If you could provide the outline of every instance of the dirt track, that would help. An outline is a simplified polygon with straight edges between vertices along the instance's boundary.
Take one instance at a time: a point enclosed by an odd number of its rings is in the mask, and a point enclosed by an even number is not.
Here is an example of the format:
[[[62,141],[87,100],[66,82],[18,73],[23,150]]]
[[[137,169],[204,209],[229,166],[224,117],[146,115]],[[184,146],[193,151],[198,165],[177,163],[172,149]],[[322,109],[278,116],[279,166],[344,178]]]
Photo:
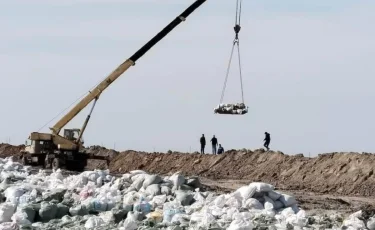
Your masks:
[[[375,177],[373,172],[375,164],[375,155],[354,153],[336,153],[322,154],[314,158],[309,158],[302,156],[289,156],[279,152],[265,152],[261,150],[252,151],[248,150],[230,151],[220,156],[178,153],[149,153],[132,151],[118,152],[99,147],[89,148],[90,152],[99,155],[110,155],[112,159],[109,168],[112,173],[123,173],[140,168],[150,173],[156,173],[166,175],[179,171],[187,175],[197,175],[203,178],[204,183],[212,189],[220,191],[230,191],[253,181],[260,181],[273,184],[277,189],[295,194],[303,208],[311,210],[339,210],[343,212],[350,212],[362,209],[371,209],[375,206],[375,202],[371,198],[375,197]],[[22,146],[0,145],[0,157],[17,155]],[[105,168],[105,164],[101,161],[90,161],[87,169]]]

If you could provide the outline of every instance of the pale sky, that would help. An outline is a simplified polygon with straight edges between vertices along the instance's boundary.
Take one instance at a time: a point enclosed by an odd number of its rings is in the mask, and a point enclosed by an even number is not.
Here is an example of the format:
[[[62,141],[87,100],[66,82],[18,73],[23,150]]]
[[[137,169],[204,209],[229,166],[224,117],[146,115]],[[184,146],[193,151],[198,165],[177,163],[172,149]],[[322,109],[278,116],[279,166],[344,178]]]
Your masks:
[[[212,110],[219,102],[234,32],[235,0],[209,0],[143,57],[128,71],[102,94],[84,136],[87,145],[99,144],[111,148],[115,145],[117,150],[131,149],[149,151],[199,151],[199,138],[203,132],[209,141],[214,133],[225,149],[256,148],[262,147],[265,130],[272,134],[270,148],[290,154],[302,153],[314,155],[320,153],[336,151],[361,151],[374,152],[375,111],[373,107],[375,78],[375,29],[375,2],[371,0],[316,0],[312,1],[290,0],[244,0],[241,32],[240,36],[243,68],[245,102],[249,107],[249,113],[243,116],[215,115]],[[2,107],[0,123],[0,142],[10,139],[12,144],[23,144],[31,131],[36,131],[106,76],[163,28],[193,2],[193,0],[28,0],[0,0],[0,57],[1,67],[0,100]],[[224,102],[240,102],[239,70],[235,64],[230,76]],[[67,126],[80,128],[89,110],[85,110]],[[56,119],[40,131],[50,132],[48,128],[55,125]],[[207,151],[212,150],[208,144]]]

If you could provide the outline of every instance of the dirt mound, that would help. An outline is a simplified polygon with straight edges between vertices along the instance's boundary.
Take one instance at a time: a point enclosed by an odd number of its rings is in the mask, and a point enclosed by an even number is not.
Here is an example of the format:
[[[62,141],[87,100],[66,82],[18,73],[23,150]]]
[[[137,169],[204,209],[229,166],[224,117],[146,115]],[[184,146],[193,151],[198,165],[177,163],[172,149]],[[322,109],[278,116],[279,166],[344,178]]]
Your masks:
[[[363,196],[375,196],[375,177],[374,173],[375,155],[364,153],[334,153],[322,154],[314,158],[308,158],[301,155],[291,156],[285,155],[281,152],[265,152],[261,150],[231,150],[220,156],[179,153],[148,153],[129,150],[121,153],[98,146],[92,146],[85,150],[92,154],[111,157],[110,170],[115,173],[124,173],[131,170],[140,169],[153,173],[166,174],[179,171],[187,175],[196,175],[216,180],[225,179],[235,180],[260,181],[271,183],[280,189],[287,190],[311,191],[316,193]],[[17,155],[24,146],[13,146],[5,144],[0,144],[0,157]],[[88,164],[88,169],[100,168],[105,169],[105,162],[92,160]]]
[[[16,157],[20,156],[20,152],[25,146],[23,145],[15,146],[7,144],[1,143],[0,146],[0,157],[3,158],[8,157],[12,157],[12,156]]]
[[[170,154],[156,153],[148,153],[132,151],[122,152],[111,161],[110,168],[111,171],[124,173],[130,170],[141,169],[153,173],[167,174],[171,172],[180,171],[188,175],[196,175],[214,179],[244,179],[250,181],[261,181],[271,183],[283,190],[304,190],[318,193],[348,195],[371,196],[375,196],[375,178],[373,171],[373,165],[375,165],[375,155],[354,153],[338,153],[322,154],[314,158],[308,158],[301,155],[293,156],[285,155],[280,152],[265,152],[261,150],[257,150],[254,152],[247,150],[240,151],[231,151],[219,156],[192,154],[174,153]]]
[[[85,149],[85,151],[86,153],[91,154],[97,156],[105,156],[106,158],[108,155],[111,160],[117,156],[120,153],[116,151],[111,149],[106,149],[105,147],[97,146],[91,146]],[[91,159],[93,160],[88,160],[87,167],[89,169],[107,169],[106,161],[100,160],[95,160]]]

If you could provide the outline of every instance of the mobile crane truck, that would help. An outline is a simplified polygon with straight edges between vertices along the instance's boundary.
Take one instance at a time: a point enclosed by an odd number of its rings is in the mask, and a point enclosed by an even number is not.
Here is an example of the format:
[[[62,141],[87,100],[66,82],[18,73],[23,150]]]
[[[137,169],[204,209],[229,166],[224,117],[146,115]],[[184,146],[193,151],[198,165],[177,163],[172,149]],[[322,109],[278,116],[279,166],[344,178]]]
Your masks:
[[[45,133],[33,132],[29,135],[28,142],[25,148],[21,153],[21,158],[24,165],[37,165],[52,169],[63,168],[78,171],[83,171],[87,164],[87,159],[95,159],[106,160],[108,166],[109,162],[108,157],[96,156],[86,153],[84,149],[82,136],[86,128],[93,110],[98,99],[102,92],[132,66],[134,66],[137,60],[140,58],[177,26],[189,16],[193,12],[203,4],[207,0],[197,0],[191,5],[155,36],[128,59],[120,65],[81,100],[64,116],[51,128],[52,133]],[[81,129],[64,129],[63,135],[60,135],[62,128],[70,122],[81,111],[87,106],[93,101],[92,107]]]

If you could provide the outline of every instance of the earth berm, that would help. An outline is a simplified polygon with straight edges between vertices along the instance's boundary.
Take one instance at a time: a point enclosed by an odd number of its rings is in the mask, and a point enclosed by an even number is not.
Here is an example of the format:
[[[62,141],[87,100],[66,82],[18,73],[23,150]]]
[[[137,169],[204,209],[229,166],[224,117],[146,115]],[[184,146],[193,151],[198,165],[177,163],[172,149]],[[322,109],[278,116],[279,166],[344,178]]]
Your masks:
[[[141,169],[150,173],[167,174],[179,171],[187,175],[195,175],[214,180],[228,180],[259,181],[271,183],[281,190],[290,190],[306,191],[321,194],[334,194],[344,196],[359,196],[364,197],[375,196],[375,177],[374,173],[375,155],[367,153],[332,153],[322,154],[313,158],[309,158],[302,155],[286,155],[281,152],[265,152],[261,149],[253,151],[247,150],[231,150],[219,156],[171,152],[167,153],[148,153],[129,150],[122,152],[118,152],[97,146],[92,146],[86,151],[99,155],[110,155],[111,159],[109,170],[114,173],[122,173],[137,169]],[[0,157],[19,156],[19,152],[24,146],[13,146],[5,144],[0,144]],[[89,161],[88,169],[106,168],[104,161]]]

